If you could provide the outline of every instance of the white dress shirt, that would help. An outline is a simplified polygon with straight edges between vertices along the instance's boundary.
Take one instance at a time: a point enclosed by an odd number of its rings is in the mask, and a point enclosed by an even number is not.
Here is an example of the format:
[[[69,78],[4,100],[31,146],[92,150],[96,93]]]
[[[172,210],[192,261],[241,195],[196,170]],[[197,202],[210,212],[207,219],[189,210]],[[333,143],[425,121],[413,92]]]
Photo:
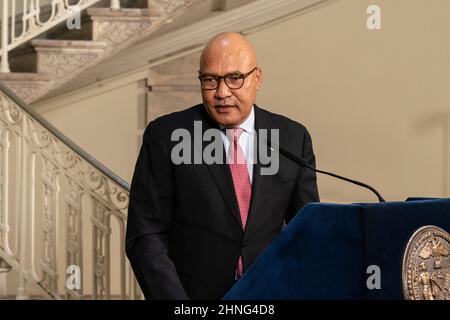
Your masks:
[[[254,107],[252,106],[251,112],[245,121],[237,127],[244,129],[240,137],[238,142],[244,154],[247,164],[248,174],[249,172],[250,183],[252,183],[253,173],[254,149],[254,137],[256,133],[255,130],[255,125]],[[226,136],[225,130],[221,130],[221,134],[226,154],[228,156],[229,149],[230,143]],[[220,129],[223,129],[222,125]]]

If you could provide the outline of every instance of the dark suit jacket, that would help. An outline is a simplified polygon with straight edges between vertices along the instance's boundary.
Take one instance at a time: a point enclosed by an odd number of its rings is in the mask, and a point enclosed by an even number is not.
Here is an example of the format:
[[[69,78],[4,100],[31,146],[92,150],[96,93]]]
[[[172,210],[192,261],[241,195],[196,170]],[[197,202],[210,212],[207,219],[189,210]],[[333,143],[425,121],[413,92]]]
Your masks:
[[[306,203],[319,200],[315,173],[308,169],[302,168],[280,155],[278,173],[274,175],[260,175],[261,163],[253,164],[252,198],[245,232],[243,230],[230,170],[227,164],[189,164],[174,165],[171,160],[171,150],[178,142],[170,140],[174,129],[185,128],[193,135],[194,121],[202,121],[203,130],[219,127],[211,120],[202,104],[189,109],[161,117],[150,123],[145,131],[142,148],[136,166],[131,187],[126,239],[126,252],[138,281],[146,298],[161,299],[220,299],[234,284],[238,257],[243,256],[244,273],[282,228]],[[280,146],[303,158],[309,165],[316,166],[310,135],[302,125],[285,117],[271,113],[255,106],[255,129],[279,129]]]

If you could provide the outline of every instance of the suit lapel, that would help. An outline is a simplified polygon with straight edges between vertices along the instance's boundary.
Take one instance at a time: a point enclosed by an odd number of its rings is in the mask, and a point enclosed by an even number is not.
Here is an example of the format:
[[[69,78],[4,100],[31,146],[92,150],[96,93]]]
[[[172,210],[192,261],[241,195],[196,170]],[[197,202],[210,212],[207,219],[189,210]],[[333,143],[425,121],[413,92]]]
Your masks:
[[[259,146],[257,143],[254,147],[256,151],[255,156],[257,160],[253,167],[252,195],[245,233],[248,234],[252,234],[252,230],[258,217],[265,213],[264,205],[270,192],[273,180],[273,176],[269,175],[261,175],[261,168],[264,166],[260,164],[259,153]],[[271,127],[269,121],[263,112],[256,106],[254,107],[255,115],[255,127],[257,137],[258,135],[258,129],[265,129],[270,130]]]
[[[258,152],[255,155],[256,159],[253,168],[252,195],[245,233],[250,235],[259,215],[264,214],[264,205],[271,188],[273,180],[273,176],[269,175],[261,175],[261,169],[263,166],[260,162]],[[224,199],[227,204],[234,219],[242,229],[242,222],[230,169],[223,158],[225,164],[218,164],[206,165],[210,173],[213,177]],[[270,130],[272,127],[269,120],[263,112],[255,105],[254,109],[255,115],[255,128],[257,135],[259,129],[265,129]],[[197,119],[203,123],[202,128],[203,132],[211,128],[219,129],[218,125],[212,120],[203,108],[200,112]],[[203,151],[205,147],[210,142],[203,142]],[[259,146],[255,144],[254,149],[258,151]],[[225,158],[225,149],[223,153]]]
[[[225,151],[223,146],[223,153],[224,157],[223,162],[225,164],[216,164],[208,165],[204,164],[208,169],[210,173],[213,177],[226,203],[229,208],[232,215],[237,224],[242,228],[242,223],[240,213],[232,179],[231,172],[228,165],[225,162]],[[203,108],[200,112],[197,120],[202,122],[202,126],[203,134],[207,129],[214,128],[219,130],[219,126],[212,120]],[[203,141],[203,151],[210,142]]]

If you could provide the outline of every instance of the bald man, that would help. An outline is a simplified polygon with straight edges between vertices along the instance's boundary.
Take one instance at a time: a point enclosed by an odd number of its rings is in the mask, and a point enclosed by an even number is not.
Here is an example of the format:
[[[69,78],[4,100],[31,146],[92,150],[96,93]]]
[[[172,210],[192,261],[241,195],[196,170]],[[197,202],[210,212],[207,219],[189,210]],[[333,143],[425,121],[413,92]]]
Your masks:
[[[268,173],[263,171],[269,164],[260,152],[264,145],[258,144],[261,132],[270,132],[269,139],[277,137],[280,146],[301,157],[311,166],[316,166],[311,138],[304,126],[285,117],[268,112],[255,105],[256,94],[261,85],[262,75],[253,47],[243,36],[233,33],[222,33],[210,40],[201,54],[199,74],[203,103],[182,111],[161,117],[151,122],[146,129],[141,150],[136,165],[131,187],[126,240],[126,251],[137,279],[146,298],[159,299],[220,299],[246,271],[279,232],[306,203],[319,201],[315,173],[279,156],[277,170]],[[211,142],[215,146],[214,161],[203,159]]]

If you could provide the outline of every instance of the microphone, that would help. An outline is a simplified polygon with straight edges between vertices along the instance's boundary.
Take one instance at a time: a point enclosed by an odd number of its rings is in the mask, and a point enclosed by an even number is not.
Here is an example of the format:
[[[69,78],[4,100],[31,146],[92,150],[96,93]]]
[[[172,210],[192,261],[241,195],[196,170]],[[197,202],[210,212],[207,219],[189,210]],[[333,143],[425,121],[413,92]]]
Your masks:
[[[378,199],[380,203],[385,202],[384,198],[381,196],[377,190],[369,185],[362,182],[344,177],[333,173],[313,168],[309,165],[301,158],[297,156],[283,148],[278,145],[275,146],[278,147],[278,152],[282,155],[300,166],[305,167],[315,172],[327,175],[349,182],[368,189],[374,193]],[[274,149],[269,146],[272,150]]]

